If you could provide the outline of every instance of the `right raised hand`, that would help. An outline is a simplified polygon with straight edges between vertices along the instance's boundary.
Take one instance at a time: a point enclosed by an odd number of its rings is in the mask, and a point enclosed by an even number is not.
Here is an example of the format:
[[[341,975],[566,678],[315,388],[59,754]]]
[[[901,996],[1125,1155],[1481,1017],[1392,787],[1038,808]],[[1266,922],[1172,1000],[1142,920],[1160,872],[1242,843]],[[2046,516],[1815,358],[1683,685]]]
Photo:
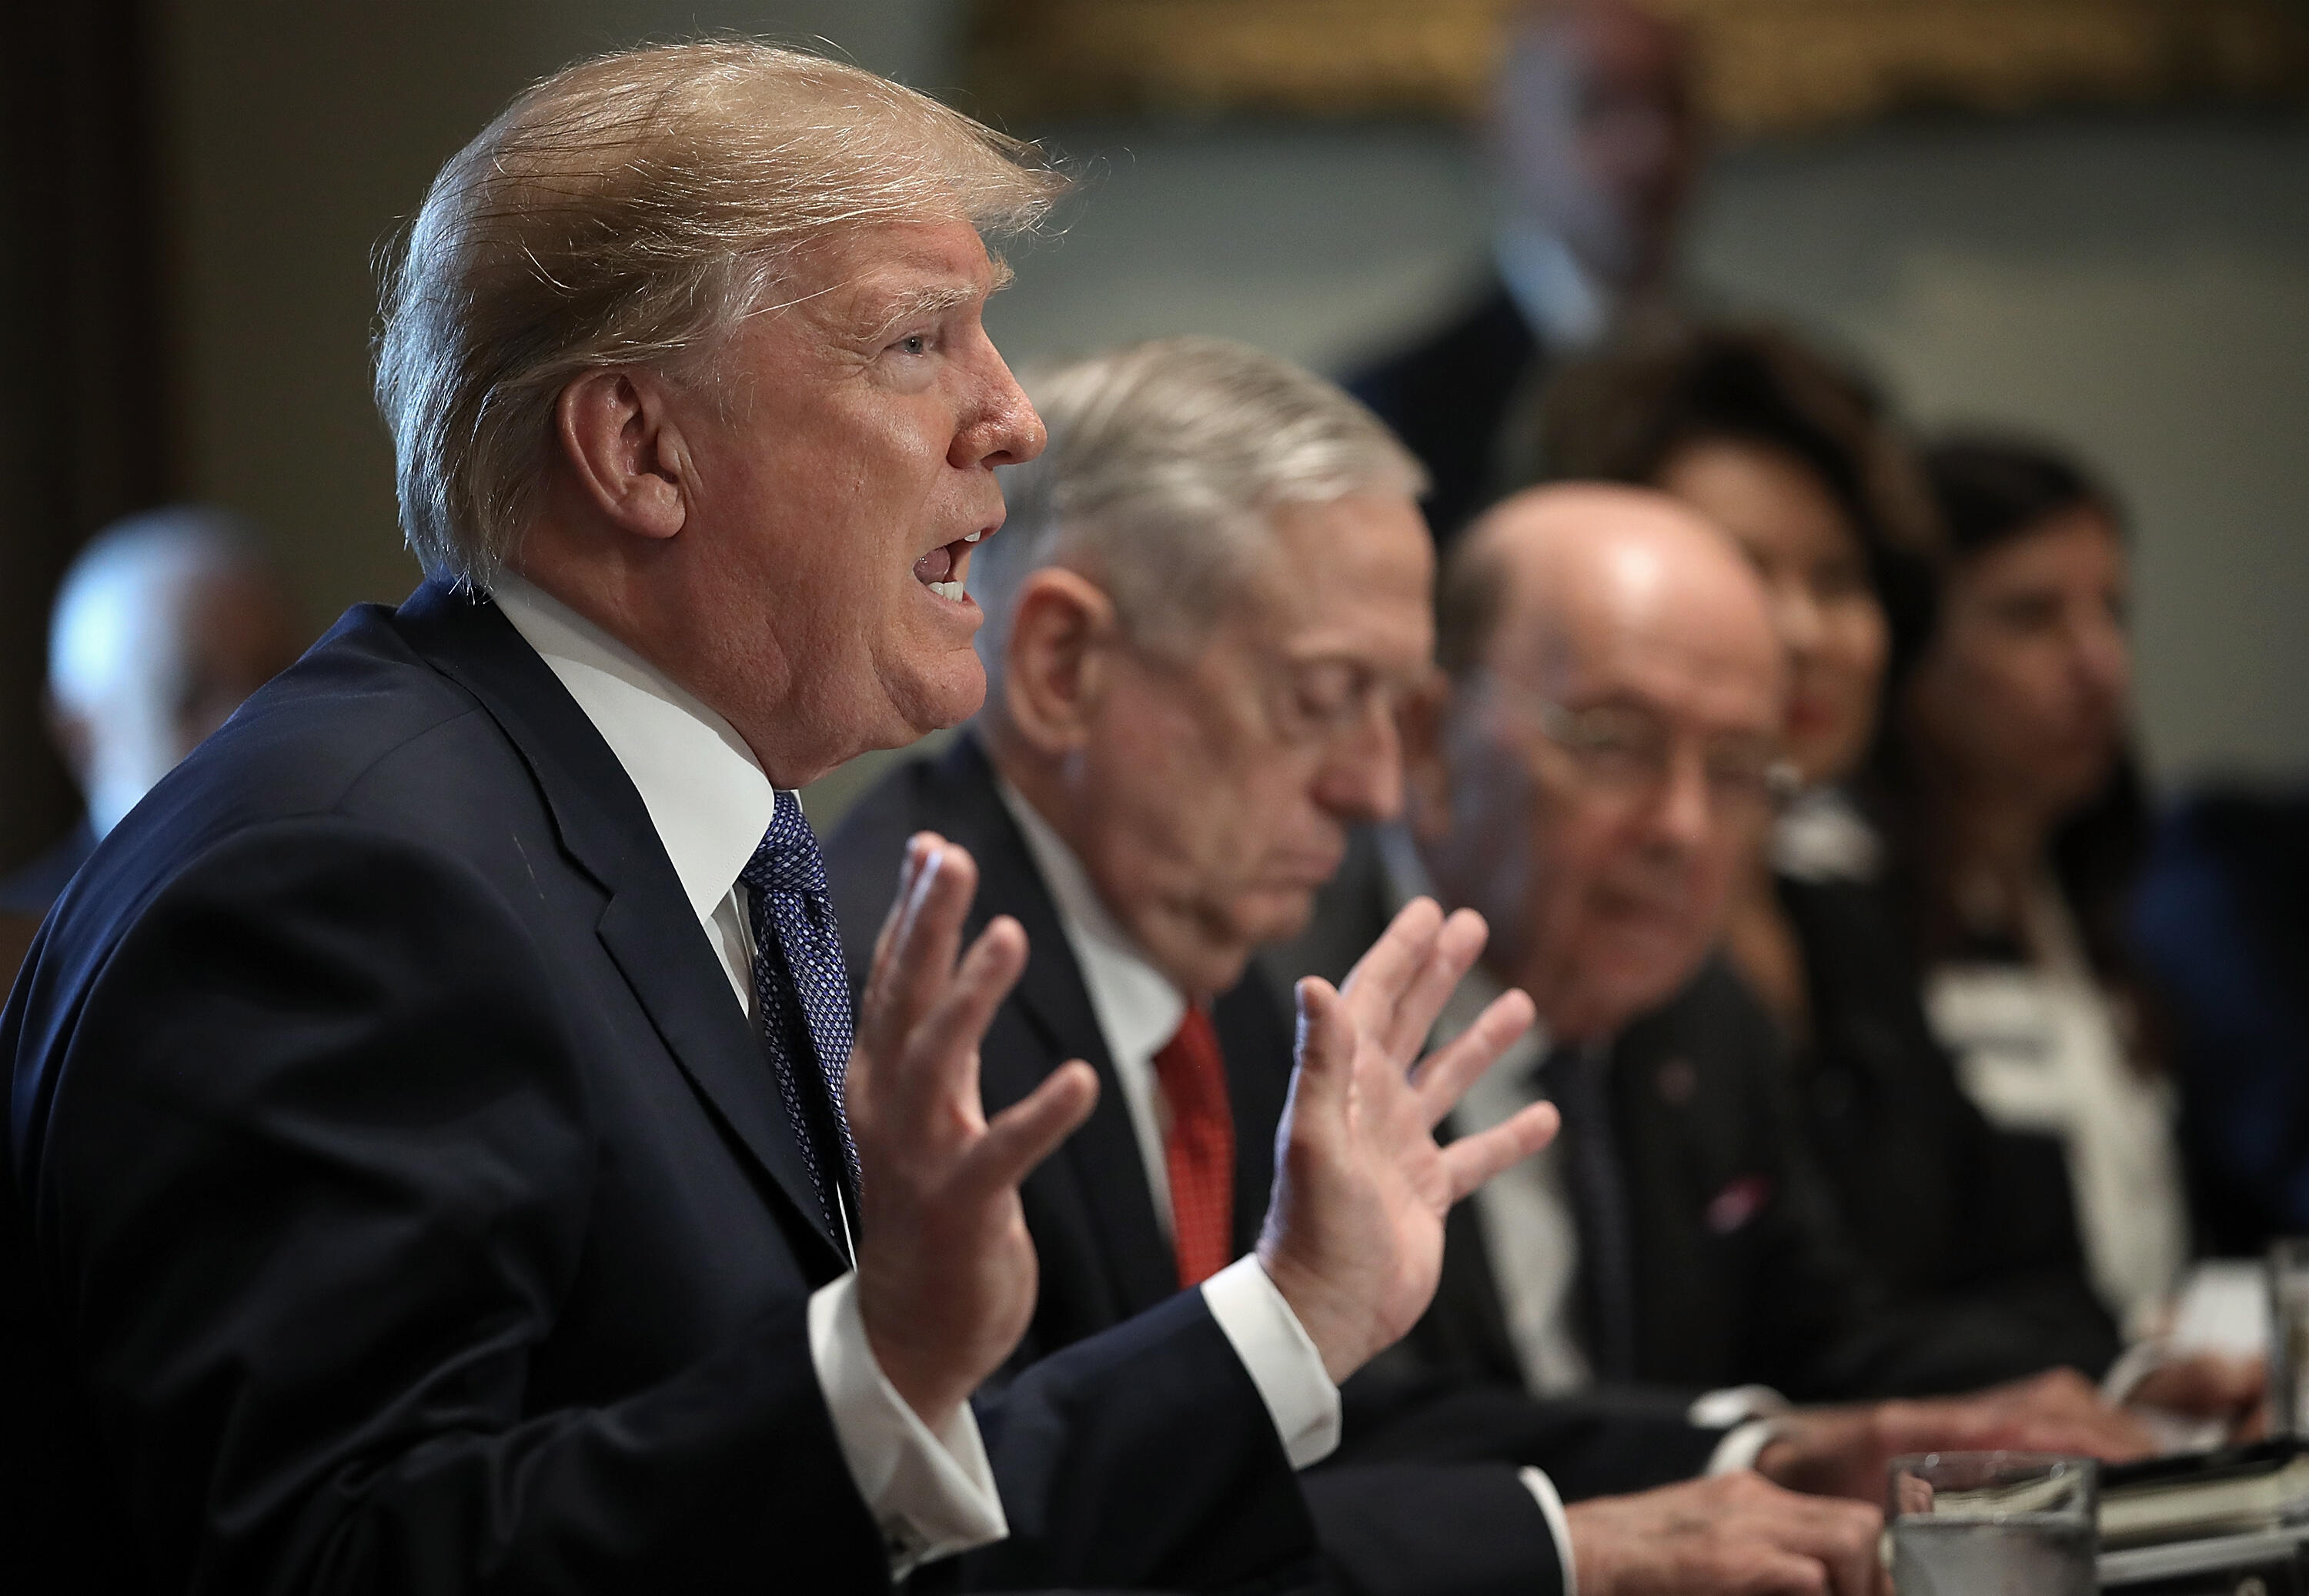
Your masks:
[[[1015,919],[996,918],[964,954],[960,937],[977,881],[974,863],[965,850],[926,832],[910,841],[896,898],[878,938],[846,1079],[845,1106],[860,1160],[863,1212],[857,1261],[859,1309],[878,1364],[919,1417],[937,1430],[1015,1349],[1029,1323],[1035,1298],[1038,1266],[1016,1188],[1025,1175],[1088,1117],[1097,1094],[1097,1076],[1085,1062],[1070,1061],[989,1124],[979,1091],[979,1042],[1025,962],[1026,938]]]
[[[1624,1497],[1598,1498],[1570,1505],[1566,1510],[1579,1596],[1868,1596],[1886,1587],[1878,1549],[1882,1514],[1871,1505],[1801,1495],[1778,1488],[1752,1472],[1742,1471]]]

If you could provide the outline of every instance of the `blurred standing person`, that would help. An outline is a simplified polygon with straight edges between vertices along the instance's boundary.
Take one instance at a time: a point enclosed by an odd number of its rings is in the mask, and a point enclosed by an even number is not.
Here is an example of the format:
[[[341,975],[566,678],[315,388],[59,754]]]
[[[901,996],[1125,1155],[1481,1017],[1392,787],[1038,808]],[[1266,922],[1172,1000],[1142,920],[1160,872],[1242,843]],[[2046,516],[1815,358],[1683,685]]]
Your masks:
[[[2252,1255],[2279,1236],[2309,1232],[2309,790],[2271,791],[2225,784],[2193,794],[2160,824],[2135,894],[2131,919],[2133,942],[2154,988],[2157,1011],[2182,1098],[2182,1135],[2195,1229],[2206,1250],[2217,1255]]]
[[[1445,542],[1515,481],[1512,440],[1528,431],[1511,423],[1530,411],[1551,369],[1569,357],[1595,347],[1665,294],[1674,244],[1701,151],[1691,44],[1679,27],[1628,0],[1535,0],[1511,13],[1486,126],[1500,206],[1491,279],[1473,306],[1439,331],[1353,377],[1346,385],[1398,434],[1427,469],[1432,484],[1423,505],[1438,542]]]
[[[85,546],[65,574],[50,615],[47,709],[52,736],[87,804],[84,817],[70,834],[0,883],[0,911],[39,918],[101,839],[168,771],[225,721],[247,696],[293,660],[305,642],[281,577],[246,522],[220,509],[180,505],[144,512],[112,523]]]
[[[1927,1008],[1969,1091],[1993,1122],[2063,1139],[2092,1281],[2129,1333],[2151,1331],[2187,1257],[2190,1234],[2175,1149],[2175,1094],[2141,1035],[2123,919],[2147,833],[2143,789],[2126,745],[2132,669],[2125,625],[2127,557],[2114,500],[2073,462],[2048,450],[1997,440],[1954,440],[1929,451],[1925,462],[1952,549],[1933,634],[1896,703],[1899,735],[1886,749],[1887,789],[1906,800],[1896,833],[1927,977]]]
[[[1734,969],[1772,1014],[1786,1040],[1799,1112],[1856,1249],[1898,1298],[1962,1302],[1978,1333],[2010,1344],[2016,1367],[2064,1364],[2098,1373],[2116,1354],[2115,1329],[2085,1280],[2059,1144],[2044,1136],[1999,1134],[1966,1095],[1924,1014],[1916,970],[1880,874],[1881,840],[1844,785],[1864,763],[1879,728],[1878,701],[1889,671],[1912,663],[1928,629],[1937,526],[1916,459],[1866,384],[1776,328],[1721,324],[1657,341],[1568,369],[1549,398],[1541,446],[1554,473],[1661,487],[1692,505],[1729,534],[1761,577],[1791,676],[1783,746],[1800,793],[1736,881],[1725,915],[1725,948]]]

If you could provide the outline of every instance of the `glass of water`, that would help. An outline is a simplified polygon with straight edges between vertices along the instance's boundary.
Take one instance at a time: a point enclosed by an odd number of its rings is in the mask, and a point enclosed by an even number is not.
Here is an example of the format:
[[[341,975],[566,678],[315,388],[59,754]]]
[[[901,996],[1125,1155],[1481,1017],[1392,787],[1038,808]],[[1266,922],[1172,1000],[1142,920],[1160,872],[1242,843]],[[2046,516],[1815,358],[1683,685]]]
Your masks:
[[[1888,1513],[1894,1585],[1899,1596],[2095,1596],[2098,1465],[2086,1458],[2016,1452],[1954,1452],[1898,1457],[1890,1463]]]

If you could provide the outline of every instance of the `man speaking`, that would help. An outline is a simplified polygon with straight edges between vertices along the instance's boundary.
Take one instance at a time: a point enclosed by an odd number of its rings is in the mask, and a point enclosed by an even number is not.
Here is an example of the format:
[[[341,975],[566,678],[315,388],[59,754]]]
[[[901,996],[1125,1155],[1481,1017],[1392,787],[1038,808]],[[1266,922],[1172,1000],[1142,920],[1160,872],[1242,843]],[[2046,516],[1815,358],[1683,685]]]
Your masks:
[[[982,694],[964,567],[1003,516],[992,470],[1040,451],[1042,430],[980,324],[997,276],[981,235],[1031,225],[1055,185],[1019,146],[872,75],[787,51],[727,42],[616,55],[562,73],[520,99],[435,181],[388,288],[377,389],[396,443],[402,519],[428,580],[400,609],[359,608],[154,790],[108,838],[51,916],[0,1027],[12,1076],[6,1229],[7,1556],[71,1555],[47,1588],[207,1592],[878,1590],[923,1563],[974,1549],[972,1580],[1211,1587],[1289,1575],[1310,1549],[1293,1471],[1334,1444],[1339,1381],[1413,1323],[1432,1292],[1449,1203],[1547,1138],[1552,1109],[1439,1150],[1431,1127],[1531,1015],[1511,994],[1462,1042],[1413,1070],[1415,1040],[1481,946],[1481,921],[1414,904],[1345,988],[1310,981],[1274,1217],[1250,1258],[1016,1381],[977,1419],[967,1399],[1018,1341],[1035,1294],[1017,1181],[1091,1109],[1095,1078],[1077,1062],[990,1122],[980,1112],[976,1044],[1028,952],[1015,920],[961,944],[975,867],[934,835],[913,841],[854,1024],[817,856],[791,790],[843,760],[966,716]]]

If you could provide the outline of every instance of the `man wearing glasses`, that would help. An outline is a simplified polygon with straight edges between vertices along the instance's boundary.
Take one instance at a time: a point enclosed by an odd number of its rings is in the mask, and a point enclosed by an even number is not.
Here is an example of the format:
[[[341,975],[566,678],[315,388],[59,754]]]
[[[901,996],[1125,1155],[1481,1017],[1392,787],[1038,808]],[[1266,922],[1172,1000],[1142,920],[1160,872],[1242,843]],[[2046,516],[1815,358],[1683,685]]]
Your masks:
[[[1777,754],[1784,669],[1760,587],[1727,539],[1677,500],[1633,487],[1570,483],[1509,498],[1472,528],[1440,580],[1438,657],[1447,686],[1407,711],[1405,823],[1373,833],[1379,867],[1362,890],[1331,893],[1313,935],[1282,957],[1303,971],[1328,962],[1318,938],[1353,944],[1388,898],[1423,893],[1485,913],[1494,936],[1442,1024],[1508,986],[1532,995],[1541,1023],[1470,1091],[1454,1121],[1465,1134],[1546,1096],[1565,1116],[1558,1148],[1514,1168],[1453,1224],[1444,1287],[1410,1345],[1431,1363],[1552,1396],[1627,1384],[1715,1392],[1694,1413],[1723,1420],[1777,1412],[1783,1402],[1964,1391],[2031,1372],[1957,1311],[1887,1314],[1841,1242],[1785,1114],[1781,1038],[1713,952],[1734,877],[1750,864],[1789,781]],[[1745,1455],[1775,1478],[1869,1496],[1880,1484],[1862,1446],[1826,1474],[1791,1467],[1786,1419],[1743,1427]],[[2080,1379],[2063,1374],[1957,1406],[1974,1418],[2014,1403],[2104,1425],[2119,1445],[2129,1420],[2097,1405]],[[1918,1411],[1890,1403],[1867,1422],[1916,1419]]]

